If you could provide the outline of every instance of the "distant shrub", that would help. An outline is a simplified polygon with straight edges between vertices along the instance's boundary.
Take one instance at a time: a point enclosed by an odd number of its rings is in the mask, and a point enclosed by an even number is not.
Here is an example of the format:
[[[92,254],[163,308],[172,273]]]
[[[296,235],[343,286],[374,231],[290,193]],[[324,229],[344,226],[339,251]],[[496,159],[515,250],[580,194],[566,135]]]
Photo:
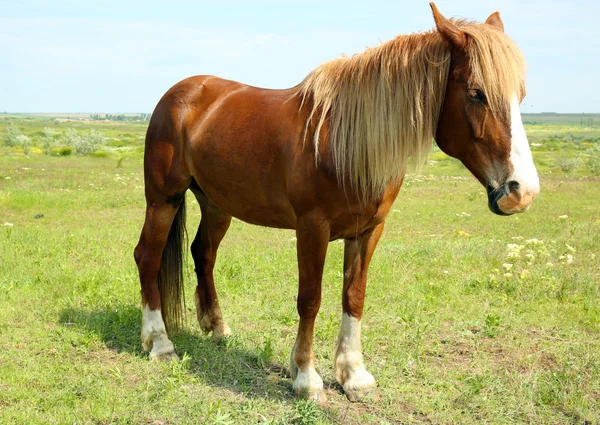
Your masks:
[[[21,146],[25,155],[28,156],[32,144],[31,140],[28,136],[21,134],[17,137],[17,146]]]
[[[99,147],[105,144],[107,139],[102,134],[102,133],[94,129],[89,130],[88,132],[80,133],[75,129],[69,127],[64,134],[64,144],[72,148],[78,154],[87,156],[95,153]]]
[[[92,147],[94,152],[101,146],[105,144],[107,139],[100,131],[94,129],[90,129],[89,133],[86,135],[86,139],[88,142]]]
[[[81,135],[77,141],[74,146],[75,150],[78,154],[84,155],[88,155],[92,154],[96,152],[98,148],[106,142],[106,138],[98,131],[92,128],[88,133]]]
[[[70,128],[68,128],[65,133],[64,136],[64,144],[70,147],[74,147],[81,143],[81,137],[76,129]]]
[[[565,174],[570,174],[582,165],[583,165],[583,161],[579,158],[560,158],[557,162],[557,164]]]
[[[10,147],[19,146],[18,136],[22,135],[19,129],[12,122],[5,128],[5,132],[4,141],[6,146]]]
[[[600,176],[600,146],[597,146],[591,149],[590,150],[590,157],[587,163],[588,168],[593,175],[596,176]]]
[[[51,155],[55,145],[55,141],[56,131],[53,129],[45,126],[42,135],[40,139],[42,146],[43,152],[47,155]]]
[[[58,150],[58,154],[61,156],[68,156],[72,154],[72,150],[74,150],[70,147],[63,147]]]

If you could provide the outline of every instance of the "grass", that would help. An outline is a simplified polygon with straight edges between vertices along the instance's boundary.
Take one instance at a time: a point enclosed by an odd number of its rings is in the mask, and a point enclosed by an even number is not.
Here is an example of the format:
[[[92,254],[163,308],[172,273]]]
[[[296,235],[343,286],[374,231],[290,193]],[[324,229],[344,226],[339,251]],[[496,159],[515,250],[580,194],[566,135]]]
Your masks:
[[[193,316],[193,262],[188,258],[186,273],[188,325],[173,340],[183,361],[169,364],[148,361],[139,341],[141,318],[138,277],[132,254],[144,216],[141,152],[134,150],[126,158],[116,148],[103,158],[44,156],[33,148],[28,158],[19,150],[0,147],[0,423],[244,424],[255,423],[287,424],[374,423],[431,424],[600,424],[600,198],[600,181],[582,167],[565,176],[557,161],[563,156],[576,156],[585,151],[569,138],[576,126],[527,125],[541,175],[542,193],[528,214],[506,218],[494,216],[487,210],[485,192],[459,164],[435,150],[423,175],[410,175],[396,202],[371,265],[363,327],[363,348],[366,366],[378,381],[378,396],[369,403],[349,404],[332,375],[332,353],[341,315],[342,243],[331,242],[324,275],[322,305],[315,336],[317,367],[325,382],[329,401],[324,408],[294,398],[286,368],[296,329],[295,293],[297,289],[296,256],[292,231],[259,228],[234,220],[220,250],[215,272],[222,310],[235,335],[219,346],[203,335]],[[122,126],[134,125],[131,140],[140,139],[142,124],[101,123],[117,140]],[[188,225],[191,240],[201,215],[190,195]],[[582,135],[582,139],[596,137],[594,128]],[[18,121],[25,134],[30,128],[26,122]]]

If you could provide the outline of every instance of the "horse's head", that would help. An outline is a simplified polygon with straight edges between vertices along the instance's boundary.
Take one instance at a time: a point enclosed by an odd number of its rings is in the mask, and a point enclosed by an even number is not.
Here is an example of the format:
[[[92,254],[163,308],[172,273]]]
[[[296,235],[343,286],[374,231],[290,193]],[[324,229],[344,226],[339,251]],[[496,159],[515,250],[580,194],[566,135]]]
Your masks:
[[[526,211],[539,192],[539,180],[522,122],[519,105],[525,93],[524,84],[524,61],[515,43],[504,34],[503,24],[497,12],[491,15],[484,24],[475,24],[462,21],[453,22],[441,15],[433,3],[431,4],[437,29],[450,49],[450,67],[445,97],[436,132],[436,142],[445,153],[460,160],[487,189],[489,207],[495,214],[506,215]]]

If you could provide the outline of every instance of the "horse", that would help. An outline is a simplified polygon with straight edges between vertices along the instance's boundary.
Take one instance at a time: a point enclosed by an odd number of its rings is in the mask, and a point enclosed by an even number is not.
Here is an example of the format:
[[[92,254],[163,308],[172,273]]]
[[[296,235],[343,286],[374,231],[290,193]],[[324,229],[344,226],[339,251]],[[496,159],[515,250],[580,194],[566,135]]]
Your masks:
[[[344,240],[342,315],[334,356],[334,372],[349,401],[362,399],[377,388],[375,379],[364,367],[360,336],[368,268],[391,207],[400,190],[408,165],[423,163],[434,140],[443,152],[460,160],[486,189],[489,209],[500,216],[526,211],[539,192],[539,180],[521,119],[519,105],[525,95],[525,68],[523,56],[515,42],[504,33],[504,25],[497,11],[483,23],[445,17],[430,3],[436,28],[429,31],[400,36],[358,54],[334,59],[314,69],[298,86],[280,90],[263,89],[211,76],[195,76],[177,83],[161,98],[151,117],[145,140],[144,170],[146,207],[145,220],[134,255],[139,271],[142,301],[141,343],[151,359],[177,359],[170,335],[182,325],[182,257],[185,226],[185,192],[190,189],[202,210],[199,228],[191,246],[197,281],[195,296],[197,319],[202,329],[217,340],[232,334],[222,315],[212,274],[218,249],[233,217],[255,225],[295,230],[299,279],[297,302],[299,325],[290,360],[292,387],[298,396],[324,402],[323,381],[315,369],[313,342],[315,319],[320,308],[322,274],[329,241]]]

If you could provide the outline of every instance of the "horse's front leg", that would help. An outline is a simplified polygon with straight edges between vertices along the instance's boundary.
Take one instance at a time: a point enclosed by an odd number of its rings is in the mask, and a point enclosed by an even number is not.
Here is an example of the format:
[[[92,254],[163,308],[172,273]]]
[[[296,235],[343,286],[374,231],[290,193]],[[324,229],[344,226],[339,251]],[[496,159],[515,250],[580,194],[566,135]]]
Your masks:
[[[334,360],[334,370],[337,381],[342,385],[347,396],[350,401],[357,401],[375,389],[376,385],[375,379],[364,367],[361,346],[361,320],[364,302],[367,278],[367,270],[374,251],[382,232],[384,224],[382,223],[357,238],[345,241],[344,262],[344,281],[342,299],[343,310],[342,321],[338,337]]]
[[[290,371],[293,381],[293,388],[297,395],[323,403],[327,400],[323,390],[323,381],[314,368],[313,337],[315,320],[320,307],[322,274],[330,233],[328,225],[317,217],[304,217],[298,220],[297,229],[297,250],[299,273],[299,286],[297,302],[297,307],[300,318],[298,332],[290,360]]]

